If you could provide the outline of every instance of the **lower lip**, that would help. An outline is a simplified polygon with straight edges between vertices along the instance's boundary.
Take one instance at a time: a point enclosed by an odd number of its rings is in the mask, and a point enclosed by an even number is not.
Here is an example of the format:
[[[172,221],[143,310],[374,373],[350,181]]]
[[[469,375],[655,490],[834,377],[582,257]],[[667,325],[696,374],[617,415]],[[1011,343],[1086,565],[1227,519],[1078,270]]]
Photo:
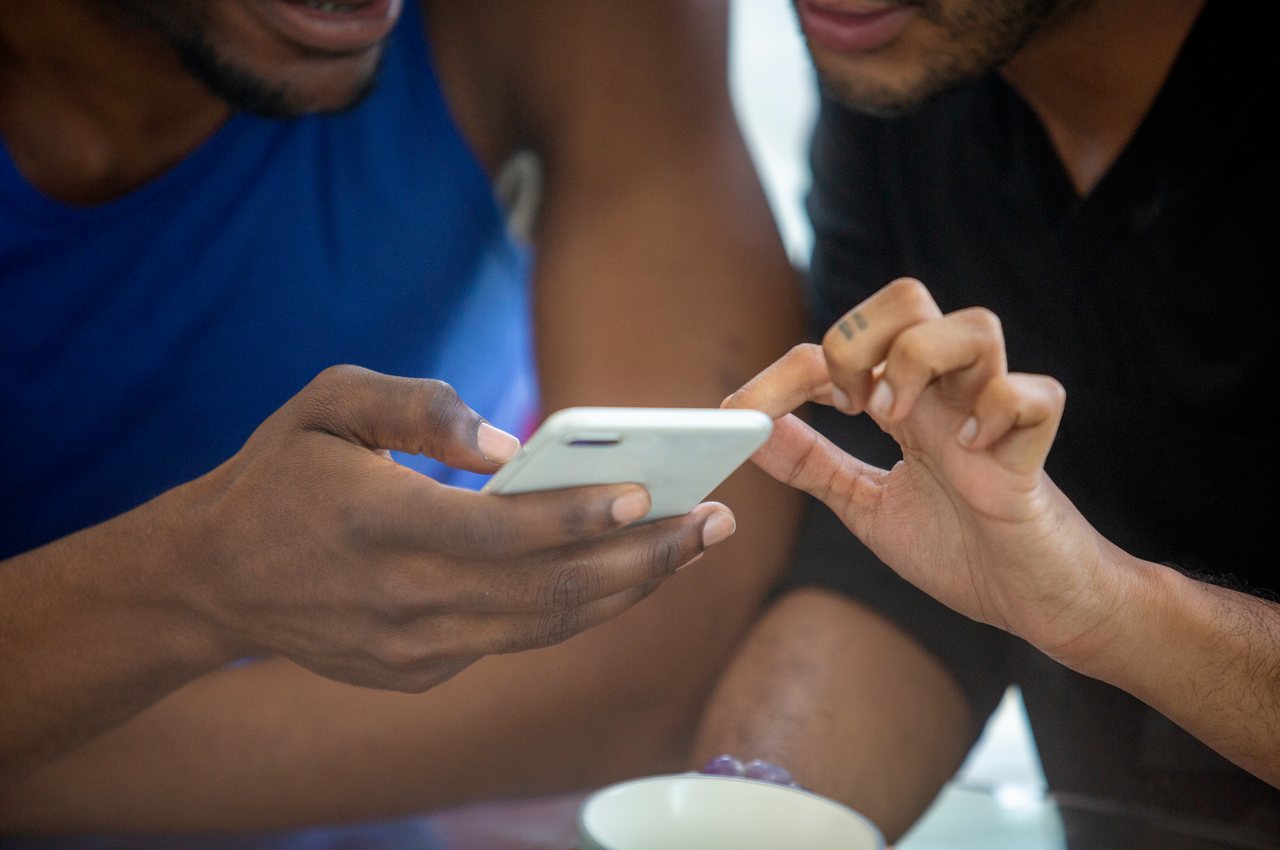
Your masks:
[[[389,35],[400,15],[403,0],[374,0],[352,11],[324,11],[310,7],[296,0],[263,0],[260,4],[275,27],[286,39],[300,46],[324,53],[351,54],[365,51],[380,43]]]
[[[896,6],[877,11],[862,13],[842,12],[819,6],[810,0],[800,0],[798,7],[803,28],[810,41],[827,48],[843,52],[867,52],[886,46],[904,29],[916,12],[916,6]]]

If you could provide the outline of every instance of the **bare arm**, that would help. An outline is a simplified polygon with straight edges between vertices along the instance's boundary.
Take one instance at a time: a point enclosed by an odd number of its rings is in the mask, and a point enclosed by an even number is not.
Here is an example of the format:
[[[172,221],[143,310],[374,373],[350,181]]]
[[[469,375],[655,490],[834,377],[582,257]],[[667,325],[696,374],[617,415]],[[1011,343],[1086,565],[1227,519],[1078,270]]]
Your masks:
[[[1137,559],[1111,547],[1112,599],[1096,611],[1101,622],[1095,633],[1057,651],[1059,659],[1081,673],[1101,679],[1140,698],[1231,761],[1280,789],[1280,605],[1251,595],[1198,581],[1166,566]]]
[[[1048,377],[1007,372],[1000,322],[988,312],[971,308],[943,316],[920,282],[902,278],[864,301],[828,332],[822,346],[799,346],[729,400],[728,404],[766,409],[778,415],[809,399],[834,404],[848,414],[868,413],[903,446],[904,462],[885,472],[848,455],[792,417],[782,418],[769,445],[756,456],[764,468],[825,501],[857,536],[899,575],[960,613],[1012,632],[1072,669],[1110,683],[1147,702],[1232,761],[1273,785],[1280,786],[1280,605],[1193,580],[1170,568],[1131,557],[1099,534],[1043,472],[1065,402],[1063,388]]]
[[[531,40],[548,43],[571,32],[566,22],[571,9],[578,38],[566,55],[609,54],[613,59],[596,74],[565,61],[548,63],[538,91],[556,96],[543,104],[531,130],[543,143],[549,185],[538,235],[541,257],[537,288],[538,352],[547,410],[571,404],[714,405],[755,364],[771,359],[770,346],[802,338],[803,327],[793,273],[784,256],[727,100],[726,4],[702,2],[645,2],[643,14],[619,16],[617,5],[556,2],[538,6]],[[629,646],[648,658],[650,716],[662,718],[665,737],[650,742],[664,757],[641,766],[648,770],[682,766],[683,751],[671,746],[686,739],[713,679],[783,566],[801,504],[745,468],[717,494],[740,518],[735,538],[626,619],[617,621],[612,643],[581,644],[585,656],[602,660]],[[602,694],[628,688],[626,675],[598,683]],[[573,102],[592,104],[592,109],[568,111]],[[605,98],[585,89],[604,89]]]
[[[171,566],[188,560],[187,541],[169,532],[171,508],[178,499],[171,496],[130,512],[109,522],[0,563],[0,596],[7,612],[0,622],[0,800],[4,800],[3,783],[61,755],[143,710],[166,694],[230,661],[229,648],[170,578]]]
[[[893,842],[916,820],[956,770],[973,741],[970,707],[957,685],[936,659],[896,626],[855,601],[827,592],[808,589],[795,591],[775,604],[752,630],[716,690],[698,734],[695,755],[700,763],[719,753],[764,759],[787,767],[802,785],[846,803],[870,817]]]
[[[9,824],[33,828],[251,828],[404,813],[481,797],[582,787],[630,773],[680,766],[703,698],[782,564],[797,496],[749,469],[715,495],[736,508],[739,530],[721,558],[706,557],[629,615],[550,650],[484,660],[423,696],[409,696],[338,685],[278,659],[206,676],[10,791],[5,812]],[[454,104],[483,157],[526,143],[538,148],[548,164],[548,195],[538,237],[538,337],[547,409],[579,403],[711,405],[800,335],[800,314],[791,274],[731,116],[723,83],[723,9],[716,3],[613,4],[481,2],[442,5],[472,19],[450,22],[432,15],[460,38],[480,39],[464,57],[480,100]],[[520,120],[514,129],[474,104],[508,103]],[[509,75],[498,67],[505,56],[516,57]]]
[[[724,509],[702,505],[687,517],[621,530],[648,505],[642,489],[619,485],[503,498],[446,487],[393,463],[383,450],[421,451],[462,467],[490,471],[498,466],[485,455],[514,452],[516,440],[486,425],[440,382],[394,378],[347,366],[328,370],[257,429],[241,451],[213,471],[118,518],[5,562],[0,572],[0,589],[11,608],[0,629],[0,675],[3,680],[0,790],[19,818],[42,811],[65,792],[46,788],[25,810],[18,801],[42,784],[42,765],[136,713],[185,682],[246,655],[276,655],[337,682],[417,693],[443,682],[481,656],[549,645],[621,612],[713,542],[708,517]]]

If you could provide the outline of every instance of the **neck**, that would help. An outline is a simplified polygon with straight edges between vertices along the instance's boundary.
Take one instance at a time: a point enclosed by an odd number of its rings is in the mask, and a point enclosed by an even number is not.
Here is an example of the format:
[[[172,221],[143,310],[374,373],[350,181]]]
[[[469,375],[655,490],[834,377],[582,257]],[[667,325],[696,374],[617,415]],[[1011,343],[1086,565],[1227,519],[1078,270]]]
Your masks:
[[[0,3],[0,134],[19,170],[32,183],[50,196],[72,203],[95,203],[114,198],[158,175],[190,152],[228,116],[229,108],[187,72],[170,46],[154,32],[108,10],[109,6],[96,0],[26,0],[20,3]]]
[[[1094,0],[1084,3],[1036,36],[1001,71],[1038,116],[1079,196],[1087,196],[1115,162],[1146,116],[1167,78],[1177,56],[1206,0]]]

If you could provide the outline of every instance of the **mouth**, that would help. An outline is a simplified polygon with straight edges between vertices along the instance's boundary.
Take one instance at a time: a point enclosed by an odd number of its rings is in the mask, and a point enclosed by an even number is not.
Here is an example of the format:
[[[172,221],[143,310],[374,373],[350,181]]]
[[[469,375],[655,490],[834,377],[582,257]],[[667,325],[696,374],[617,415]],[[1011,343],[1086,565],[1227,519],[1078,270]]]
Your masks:
[[[403,0],[258,0],[258,6],[271,26],[287,41],[313,52],[336,55],[347,55],[365,52],[377,46],[391,33],[403,7]]]
[[[869,2],[865,0],[798,0],[797,7],[803,29],[810,42],[843,53],[853,52],[857,53],[868,52],[884,47],[894,40],[911,21],[919,10],[917,2],[899,3]]]

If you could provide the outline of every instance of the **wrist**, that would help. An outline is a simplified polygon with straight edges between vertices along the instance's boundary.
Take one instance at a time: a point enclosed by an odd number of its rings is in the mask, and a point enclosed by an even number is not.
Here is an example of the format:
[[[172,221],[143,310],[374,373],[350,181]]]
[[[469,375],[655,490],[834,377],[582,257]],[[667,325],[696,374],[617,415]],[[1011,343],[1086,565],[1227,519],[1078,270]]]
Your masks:
[[[21,647],[21,652],[0,653],[0,682],[22,682],[22,688],[1,688],[0,711],[6,719],[0,734],[0,779],[16,777],[120,723],[176,689],[226,663],[225,649],[199,617],[192,615],[183,600],[182,552],[164,503],[167,495],[132,511],[6,561],[0,571],[0,589],[12,608],[0,623],[0,646]]]
[[[233,662],[242,654],[209,614],[204,582],[198,577],[215,557],[216,530],[212,528],[198,482],[181,485],[119,518],[117,528],[113,522],[103,526],[111,538],[106,545],[120,563],[131,563],[135,573],[118,589],[114,601],[129,611],[130,616],[147,625],[157,646],[158,661],[195,677]]]
[[[1130,555],[1099,536],[1099,553],[1094,569],[1088,571],[1084,587],[1072,595],[1072,611],[1059,619],[1073,625],[1074,631],[1067,634],[1060,633],[1033,644],[1060,663],[1081,674],[1111,682],[1131,654],[1128,650],[1134,628],[1148,617],[1150,611],[1159,606],[1162,589],[1161,577],[1166,568]]]

